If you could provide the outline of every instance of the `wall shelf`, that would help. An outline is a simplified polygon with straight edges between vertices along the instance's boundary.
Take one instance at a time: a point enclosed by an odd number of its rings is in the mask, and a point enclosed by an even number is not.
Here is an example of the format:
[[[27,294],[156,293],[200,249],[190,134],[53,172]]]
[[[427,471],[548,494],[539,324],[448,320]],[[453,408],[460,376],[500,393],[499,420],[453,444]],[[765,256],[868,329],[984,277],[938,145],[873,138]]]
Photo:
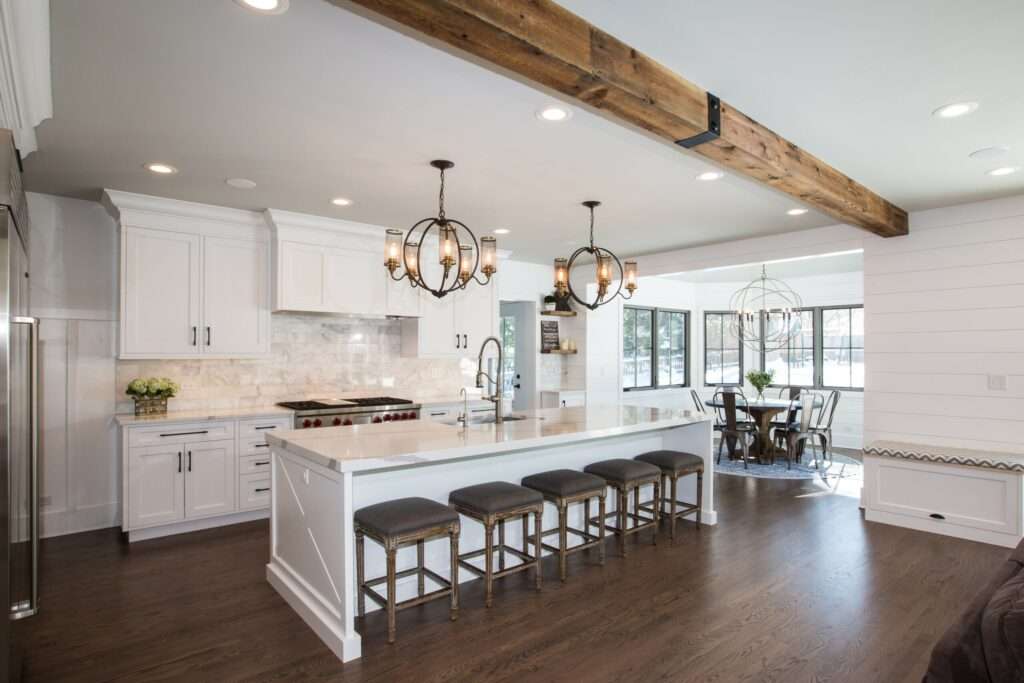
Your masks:
[[[570,355],[578,354],[578,350],[570,350],[554,349],[549,350],[541,350],[541,354],[547,354]]]
[[[544,316],[561,317],[575,317],[578,315],[576,311],[540,311],[540,315]]]

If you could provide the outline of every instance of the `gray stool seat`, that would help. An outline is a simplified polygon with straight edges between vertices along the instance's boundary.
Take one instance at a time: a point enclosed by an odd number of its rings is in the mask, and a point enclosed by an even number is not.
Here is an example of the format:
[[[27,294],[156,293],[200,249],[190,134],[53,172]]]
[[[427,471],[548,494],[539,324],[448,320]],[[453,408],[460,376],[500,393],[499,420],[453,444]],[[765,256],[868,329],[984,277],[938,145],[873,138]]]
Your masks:
[[[366,530],[381,536],[398,536],[459,522],[458,513],[446,505],[422,497],[408,497],[368,506],[355,511],[354,521]]]
[[[666,450],[650,451],[635,457],[636,460],[654,465],[667,472],[677,475],[703,472],[704,468],[703,459],[694,454],[678,451]]]
[[[539,473],[522,478],[521,485],[548,495],[563,498],[589,493],[595,496],[604,492],[607,483],[603,478],[575,470],[561,469]]]
[[[639,480],[659,479],[661,471],[657,466],[644,462],[628,459],[611,459],[590,464],[584,468],[584,472],[596,475],[610,482],[626,484]]]
[[[449,495],[449,502],[459,507],[475,511],[487,515],[497,514],[527,506],[543,505],[543,496],[539,492],[509,482],[495,481],[454,490]]]

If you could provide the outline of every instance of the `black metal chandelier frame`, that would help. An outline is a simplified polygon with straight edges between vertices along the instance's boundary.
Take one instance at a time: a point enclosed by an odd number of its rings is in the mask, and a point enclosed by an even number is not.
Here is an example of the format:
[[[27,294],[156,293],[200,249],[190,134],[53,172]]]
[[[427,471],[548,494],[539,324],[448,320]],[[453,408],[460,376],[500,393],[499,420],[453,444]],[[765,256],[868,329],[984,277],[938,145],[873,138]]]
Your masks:
[[[581,203],[588,208],[590,213],[589,234],[589,244],[581,247],[574,251],[564,266],[565,270],[564,284],[557,276],[558,265],[556,265],[556,289],[562,289],[561,294],[567,293],[571,298],[581,305],[591,310],[596,310],[599,306],[609,303],[619,296],[626,300],[631,299],[636,288],[635,280],[627,282],[626,272],[620,259],[611,251],[595,244],[594,237],[595,208],[601,205],[600,201],[588,200]],[[585,254],[594,257],[595,263],[600,269],[602,258],[614,263],[618,273],[618,285],[614,293],[609,298],[607,294],[607,285],[601,282],[599,273],[596,298],[592,302],[582,299],[573,288],[571,274],[577,259]],[[636,264],[632,260],[627,262],[635,270]],[[623,293],[624,284],[628,293]]]
[[[444,204],[445,198],[445,171],[454,167],[454,163],[447,160],[432,160],[429,165],[439,170],[440,180],[438,216],[417,220],[404,236],[400,258],[388,254],[385,264],[392,279],[396,281],[407,279],[412,287],[422,288],[437,298],[441,298],[454,291],[465,289],[471,281],[481,285],[489,284],[496,269],[496,238],[483,236],[479,241],[471,229],[461,221],[446,216]],[[454,245],[453,253],[440,263],[443,268],[439,285],[435,288],[427,283],[423,275],[423,247],[431,231],[436,229],[439,253],[443,248],[446,238],[450,237]],[[481,266],[481,241],[491,257]],[[472,252],[472,268],[468,264],[466,252]],[[389,235],[401,235],[401,231],[389,230]],[[400,264],[403,271],[399,276],[394,275]],[[468,237],[459,237],[460,228]],[[483,279],[479,278],[478,273],[483,273]],[[414,254],[414,260],[409,259]]]

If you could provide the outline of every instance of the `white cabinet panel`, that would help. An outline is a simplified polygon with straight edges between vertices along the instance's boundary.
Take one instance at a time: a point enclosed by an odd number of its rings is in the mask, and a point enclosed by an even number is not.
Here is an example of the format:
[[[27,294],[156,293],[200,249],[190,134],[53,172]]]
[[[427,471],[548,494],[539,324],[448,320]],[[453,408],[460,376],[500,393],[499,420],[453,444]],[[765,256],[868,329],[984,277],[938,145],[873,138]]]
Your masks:
[[[169,444],[160,446],[131,449],[129,456],[128,500],[130,527],[135,528],[183,520],[185,514],[184,469],[185,444]]]
[[[327,310],[334,313],[375,316],[384,315],[386,306],[385,295],[385,285],[380,272],[384,270],[379,253],[328,247],[323,247],[325,262],[325,292],[324,297]]]
[[[466,289],[454,295],[455,328],[462,336],[462,355],[475,356],[484,340],[488,337],[496,334],[497,321],[496,284],[482,286],[471,283]]]
[[[241,476],[239,480],[239,508],[243,510],[255,509],[268,507],[270,502],[270,494],[271,484],[269,472]]]
[[[325,294],[326,261],[324,247],[287,241],[280,241],[277,248],[278,268],[278,309],[305,311],[324,311],[326,307]]]
[[[421,303],[420,292],[409,284],[408,280],[394,281],[385,269],[382,276],[385,284],[386,314],[390,316],[413,317],[420,317],[420,307]]]
[[[128,228],[125,233],[123,261],[124,279],[122,283],[123,313],[120,350],[123,357],[156,357],[171,355],[193,355],[199,353],[198,338],[200,322],[200,253],[201,238],[197,235],[143,228]]]
[[[231,512],[236,509],[236,466],[235,445],[234,440],[199,443],[185,444],[186,454],[185,460],[186,478],[185,494],[184,498],[186,515],[189,519]]]
[[[267,274],[269,267],[267,245],[259,242],[210,237],[205,237],[204,242],[203,319],[202,352],[208,355],[240,355],[268,353],[270,349],[270,323]]]

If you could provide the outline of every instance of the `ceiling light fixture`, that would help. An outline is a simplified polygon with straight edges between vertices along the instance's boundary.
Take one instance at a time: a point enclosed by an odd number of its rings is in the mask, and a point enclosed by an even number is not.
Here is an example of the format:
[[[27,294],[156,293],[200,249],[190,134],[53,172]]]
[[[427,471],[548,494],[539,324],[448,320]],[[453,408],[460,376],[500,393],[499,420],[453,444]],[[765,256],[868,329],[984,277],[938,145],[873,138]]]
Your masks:
[[[250,179],[244,178],[229,178],[224,181],[227,185],[236,189],[245,190],[250,190],[256,188],[256,183]]]
[[[771,351],[785,349],[800,335],[802,328],[802,317],[799,310],[802,306],[802,300],[795,290],[783,281],[767,277],[766,266],[762,265],[762,275],[734,293],[728,308],[735,313],[728,324],[730,334],[741,340],[751,349]]]
[[[547,106],[537,111],[536,115],[538,119],[548,122],[563,122],[571,118],[571,111],[566,108],[558,106]]]
[[[331,200],[331,204],[341,207],[346,207],[352,205],[352,200],[342,197],[336,197]]]
[[[579,248],[568,258],[554,258],[554,280],[556,295],[556,310],[569,311],[568,302],[569,297],[591,310],[595,310],[600,306],[613,300],[618,296],[629,300],[638,287],[638,271],[636,261],[628,260],[623,264],[614,253],[594,244],[594,210],[601,202],[590,200],[581,203],[590,211],[589,244]],[[594,258],[596,270],[597,294],[593,301],[585,301],[577,295],[571,284],[571,271],[577,259],[585,254]],[[618,279],[618,287],[613,295],[607,296],[613,279]],[[628,293],[622,293],[624,287]]]
[[[979,105],[977,102],[969,101],[946,104],[934,110],[932,114],[934,117],[946,119],[958,118],[974,112],[978,109]]]
[[[493,275],[497,270],[496,238],[488,236],[481,237],[479,242],[474,234],[463,222],[446,217],[444,204],[445,196],[445,171],[454,167],[454,163],[446,160],[434,160],[429,164],[440,171],[439,207],[437,216],[421,219],[412,226],[404,236],[401,230],[391,229],[386,230],[385,253],[385,265],[393,280],[400,281],[407,278],[412,287],[421,287],[439,299],[454,291],[465,289],[471,280],[483,285],[489,284]],[[435,228],[441,269],[440,280],[435,288],[424,281],[422,250],[426,241],[433,241],[428,233]],[[484,280],[477,278],[477,272],[483,273]],[[400,275],[394,275],[399,268],[403,269]]]
[[[978,160],[988,160],[998,158],[1004,156],[1009,152],[1009,148],[1004,146],[992,146],[976,150],[968,155],[970,158]]]
[[[236,3],[248,10],[263,14],[280,14],[285,12],[288,8],[289,0],[235,0]]]
[[[787,211],[787,215],[792,216],[798,216],[806,214],[809,210],[805,208],[794,208]]]
[[[724,177],[724,173],[717,171],[706,171],[696,176],[696,179],[700,181],[713,181],[718,180]]]
[[[499,228],[493,230],[493,233],[499,235],[506,235],[510,233],[510,230],[506,228]]]
[[[1005,166],[1003,167],[996,168],[987,172],[987,175],[995,177],[1000,177],[1010,175],[1017,172],[1019,169],[1019,167],[1013,166]]]
[[[155,174],[162,175],[170,175],[178,173],[178,169],[168,164],[160,162],[152,162],[144,165],[144,168]]]

